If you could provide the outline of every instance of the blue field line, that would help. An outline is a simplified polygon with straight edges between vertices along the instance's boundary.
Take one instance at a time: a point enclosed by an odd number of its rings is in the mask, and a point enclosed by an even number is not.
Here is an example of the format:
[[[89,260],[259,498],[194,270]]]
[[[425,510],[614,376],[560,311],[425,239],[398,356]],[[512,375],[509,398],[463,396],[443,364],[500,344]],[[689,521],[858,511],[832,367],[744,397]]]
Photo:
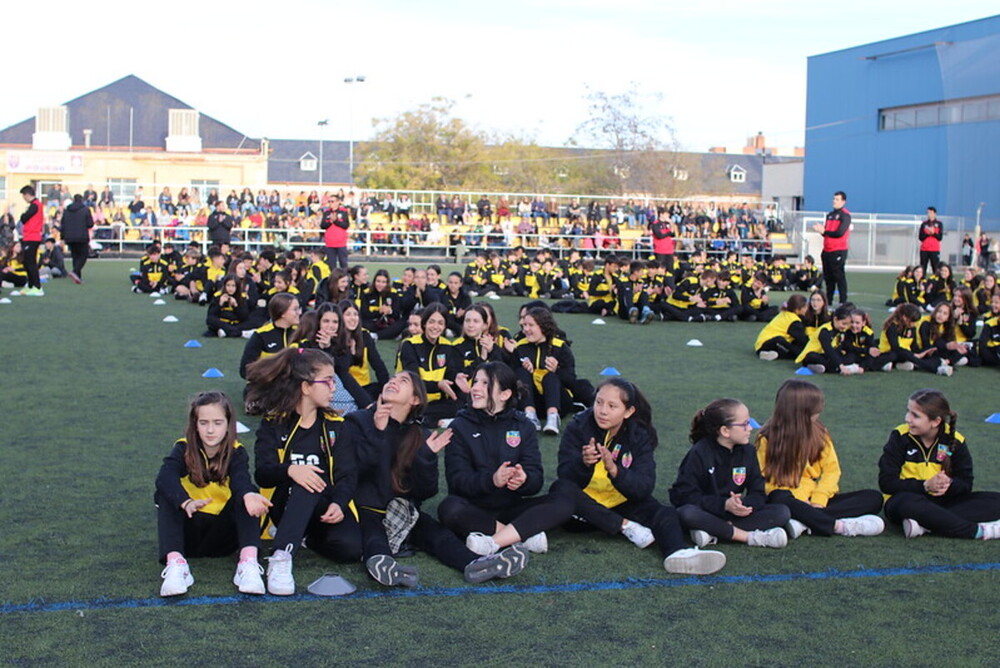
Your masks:
[[[760,584],[801,581],[855,579],[1000,570],[1000,562],[875,569],[862,569],[850,571],[832,570],[816,572],[719,576],[698,576],[664,579],[647,579],[637,578],[618,581],[589,582],[558,584],[520,585],[509,584],[478,587],[448,587],[360,591],[340,598],[344,600],[359,600],[381,598],[441,598],[476,595],[515,594],[541,594],[627,590],[650,588],[670,588],[743,584]],[[72,611],[76,612],[100,610],[218,605],[228,605],[254,601],[285,602],[319,601],[326,598],[305,593],[289,596],[256,596],[244,595],[188,597],[184,598],[102,599],[54,602],[36,601],[26,603],[0,605],[0,614]]]

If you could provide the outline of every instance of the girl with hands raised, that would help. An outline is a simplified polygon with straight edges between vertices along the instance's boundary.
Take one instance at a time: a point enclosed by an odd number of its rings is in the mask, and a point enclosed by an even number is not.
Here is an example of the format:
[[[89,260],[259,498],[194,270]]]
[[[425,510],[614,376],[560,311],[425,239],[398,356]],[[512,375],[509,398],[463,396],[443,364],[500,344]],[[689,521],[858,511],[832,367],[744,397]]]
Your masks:
[[[305,538],[309,548],[326,557],[344,562],[356,561],[361,553],[361,534],[351,502],[357,482],[353,449],[338,442],[343,420],[328,408],[336,385],[333,359],[317,349],[289,348],[275,356],[262,359],[248,367],[247,404],[264,416],[257,433],[255,479],[263,487],[270,488],[272,507],[269,518],[277,527],[274,537],[275,550],[270,558],[267,580],[268,592],[277,595],[292,595],[295,590],[291,559]]]
[[[665,570],[675,573],[706,574],[717,572],[725,565],[725,554],[689,548],[685,544],[679,517],[676,510],[657,501],[652,495],[656,480],[656,466],[653,453],[658,443],[649,403],[635,385],[621,378],[610,378],[599,385],[593,407],[577,414],[567,426],[560,444],[558,470],[559,479],[553,484],[551,491],[569,498],[573,504],[573,517],[567,528],[596,528],[612,536],[622,534],[639,548],[646,548],[655,541],[659,547]]]
[[[543,486],[544,478],[536,431],[524,414],[517,411],[518,385],[513,371],[502,362],[486,362],[476,371],[470,394],[471,406],[460,410],[451,427],[454,433],[445,457],[449,496],[442,501],[438,509],[439,518],[444,525],[466,539],[467,547],[479,555],[490,555],[522,542],[530,552],[547,552],[548,546],[546,531],[569,520],[573,504],[569,498],[554,494],[535,496]]]
[[[422,502],[436,495],[438,488],[438,454],[450,444],[453,435],[450,429],[432,434],[422,427],[420,419],[427,402],[423,384],[416,373],[402,370],[389,380],[374,407],[347,415],[342,438],[356,451],[358,467],[358,488],[355,496],[363,535],[363,559],[371,578],[386,586],[416,586],[418,581],[416,567],[402,565],[395,560],[405,542],[437,558],[447,566],[463,571],[466,581],[481,582],[497,577],[509,577],[519,572],[527,562],[527,553],[522,546],[513,546],[497,554],[483,557],[469,550],[457,535],[420,509]]]
[[[228,397],[220,392],[202,392],[191,401],[184,438],[179,439],[163,462],[156,480],[155,502],[157,507],[158,527],[161,562],[166,566],[162,573],[161,596],[183,595],[194,582],[185,556],[227,557],[239,548],[239,561],[233,581],[241,593],[264,594],[263,571],[257,560],[260,543],[260,532],[257,518],[265,515],[271,503],[259,494],[251,481],[247,452],[236,439],[235,422],[232,405]]]
[[[957,415],[942,392],[932,389],[921,389],[909,396],[904,424],[891,431],[879,462],[879,485],[883,493],[890,495],[885,504],[885,515],[890,521],[901,524],[906,538],[914,538],[929,533],[952,537],[989,540],[1000,538],[1000,492],[973,492],[973,463],[965,439],[956,429]]]

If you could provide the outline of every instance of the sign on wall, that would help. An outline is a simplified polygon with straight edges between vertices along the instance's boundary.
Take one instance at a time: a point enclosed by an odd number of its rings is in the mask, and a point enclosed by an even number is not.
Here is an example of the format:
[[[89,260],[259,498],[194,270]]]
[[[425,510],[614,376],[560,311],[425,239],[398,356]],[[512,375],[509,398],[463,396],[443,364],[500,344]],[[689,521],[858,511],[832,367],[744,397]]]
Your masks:
[[[84,170],[84,156],[80,153],[49,151],[7,151],[7,173],[54,174],[82,174]]]

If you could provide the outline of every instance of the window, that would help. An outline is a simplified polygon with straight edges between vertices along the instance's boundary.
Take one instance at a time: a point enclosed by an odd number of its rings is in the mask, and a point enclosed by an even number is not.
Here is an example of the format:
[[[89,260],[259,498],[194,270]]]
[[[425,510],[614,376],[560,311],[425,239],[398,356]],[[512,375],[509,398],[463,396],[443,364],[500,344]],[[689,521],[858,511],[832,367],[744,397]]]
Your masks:
[[[300,171],[317,171],[318,167],[318,159],[310,152],[308,152],[299,158]]]
[[[672,175],[675,180],[682,181],[687,181],[689,178],[689,174],[687,170],[679,168],[674,168],[672,171]]]
[[[195,190],[199,193],[201,202],[206,202],[208,195],[213,188],[218,191],[220,184],[220,182],[216,180],[192,180],[190,186],[190,190]]]
[[[6,201],[7,197],[6,184],[6,176],[0,176],[0,201]]]
[[[67,107],[63,106],[56,107],[45,107],[39,108],[36,118],[36,132],[56,132],[63,133],[68,132],[68,116]]]
[[[1000,120],[1000,94],[985,97],[967,98],[885,109],[879,110],[879,130],[887,131],[955,124]]]
[[[199,137],[199,114],[196,110],[186,109],[169,109],[169,115],[168,119],[169,129],[169,135],[177,137]]]
[[[138,190],[136,179],[116,178],[108,178],[107,183],[115,197],[116,202],[131,200]]]
[[[732,183],[745,183],[746,179],[746,170],[739,165],[735,165],[730,168],[729,173],[729,178]]]

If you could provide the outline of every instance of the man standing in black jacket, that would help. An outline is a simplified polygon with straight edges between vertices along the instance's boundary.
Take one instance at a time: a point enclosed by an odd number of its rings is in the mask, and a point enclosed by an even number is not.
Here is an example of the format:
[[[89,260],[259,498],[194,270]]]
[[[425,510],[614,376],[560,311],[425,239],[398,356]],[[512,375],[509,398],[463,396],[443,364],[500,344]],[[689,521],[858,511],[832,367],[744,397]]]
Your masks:
[[[62,239],[70,249],[73,268],[68,275],[77,285],[82,283],[82,271],[88,257],[90,236],[89,229],[95,225],[90,208],[85,204],[83,195],[78,194],[73,196],[73,201],[65,210],[61,219],[60,231]]]
[[[218,246],[231,243],[231,231],[234,224],[234,220],[226,210],[226,203],[220,200],[216,202],[215,209],[209,216],[207,220],[207,224],[210,243]]]

